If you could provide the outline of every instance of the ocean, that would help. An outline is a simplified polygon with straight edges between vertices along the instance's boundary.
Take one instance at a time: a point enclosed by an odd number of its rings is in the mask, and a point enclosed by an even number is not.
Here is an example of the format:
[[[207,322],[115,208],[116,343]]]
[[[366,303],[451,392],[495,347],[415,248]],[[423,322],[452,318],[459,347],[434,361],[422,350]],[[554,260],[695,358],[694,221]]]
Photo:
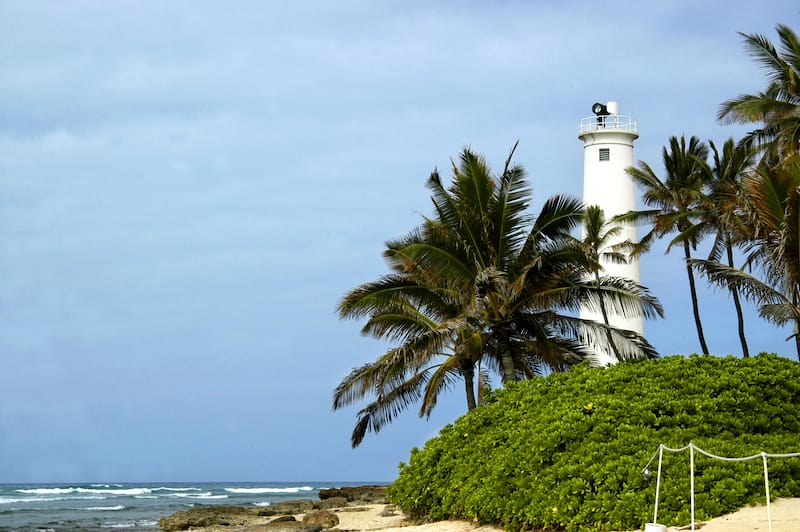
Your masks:
[[[226,505],[249,506],[267,506],[273,503],[293,499],[316,499],[320,489],[381,483],[359,482],[355,483],[311,482],[285,483],[250,482],[246,483],[158,483],[10,485],[0,483],[0,532],[18,531],[23,532],[42,531],[63,532],[75,530],[83,532],[113,529],[127,531],[158,530],[158,518],[197,506]]]

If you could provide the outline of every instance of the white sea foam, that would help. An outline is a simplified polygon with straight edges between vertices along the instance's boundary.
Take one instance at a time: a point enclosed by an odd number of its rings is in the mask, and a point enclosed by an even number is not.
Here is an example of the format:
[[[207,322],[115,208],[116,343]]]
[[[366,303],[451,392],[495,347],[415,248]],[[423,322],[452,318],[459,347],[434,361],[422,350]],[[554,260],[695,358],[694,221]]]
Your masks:
[[[237,494],[257,494],[280,493],[296,493],[304,491],[312,491],[314,488],[307,486],[297,487],[278,488],[268,487],[246,488],[225,488],[225,491]]]
[[[167,496],[170,497],[177,498],[200,499],[226,499],[229,497],[223,494],[215,495],[210,492],[204,492],[202,493],[174,493]]]
[[[261,507],[266,507],[271,506],[272,503],[268,502],[257,502],[259,503],[254,503],[254,506]]]
[[[100,496],[76,496],[70,497],[66,496],[40,497],[26,497],[20,498],[4,497],[0,497],[0,504],[22,503],[37,502],[47,502],[69,500],[106,500],[108,497]]]
[[[148,494],[152,492],[152,489],[148,488],[125,488],[103,489],[75,488],[78,493],[104,494],[115,495],[137,495]]]
[[[38,502],[51,500],[53,499],[39,498],[20,498],[0,497],[0,504],[11,504],[23,502]]]
[[[158,521],[140,520],[142,521],[129,522],[125,522],[109,524],[101,525],[101,528],[120,529],[124,529],[140,527],[147,528],[154,528],[158,525]]]
[[[75,493],[86,494],[128,495],[147,494],[153,491],[149,488],[84,488],[69,487],[65,488],[44,488],[22,489],[15,490],[19,493],[38,495],[66,495]]]
[[[118,506],[104,507],[89,507],[81,509],[81,510],[90,511],[119,511],[124,510],[127,508],[123,505],[116,505]]]
[[[15,490],[20,493],[31,494],[45,495],[54,494],[65,494],[74,493],[76,488],[36,488],[32,489],[21,489]]]
[[[159,487],[157,488],[152,488],[152,491],[173,491],[177,492],[188,491],[201,491],[201,488],[191,487]]]

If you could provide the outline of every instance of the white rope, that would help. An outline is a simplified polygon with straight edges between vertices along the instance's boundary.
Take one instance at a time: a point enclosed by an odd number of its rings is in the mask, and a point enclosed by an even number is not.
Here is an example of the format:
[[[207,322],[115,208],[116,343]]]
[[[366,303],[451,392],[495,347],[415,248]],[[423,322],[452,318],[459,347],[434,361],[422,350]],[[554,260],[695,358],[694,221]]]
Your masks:
[[[688,449],[690,453],[690,477],[691,525],[691,530],[695,530],[695,510],[694,475],[694,451],[711,458],[726,461],[734,462],[747,461],[759,458],[763,461],[765,484],[765,489],[769,532],[772,532],[771,519],[771,513],[767,458],[781,458],[800,457],[800,452],[794,453],[788,453],[772,454],[764,452],[745,457],[725,457],[716,455],[702,449],[691,443],[683,447],[675,449],[660,444],[658,450],[653,456],[642,471],[645,476],[650,476],[649,467],[657,456],[658,460],[658,468],[655,499],[655,505],[653,523],[657,523],[657,518],[663,455],[664,451],[679,453]]]

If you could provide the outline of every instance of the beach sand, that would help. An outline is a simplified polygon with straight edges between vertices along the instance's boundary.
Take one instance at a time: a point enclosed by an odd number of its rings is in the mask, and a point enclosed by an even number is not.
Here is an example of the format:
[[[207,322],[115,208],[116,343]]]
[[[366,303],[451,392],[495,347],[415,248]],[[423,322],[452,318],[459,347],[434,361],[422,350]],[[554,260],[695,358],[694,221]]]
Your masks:
[[[337,511],[340,522],[336,529],[347,530],[399,532],[396,527],[402,527],[402,532],[502,532],[502,528],[476,525],[466,521],[445,521],[415,525],[409,524],[399,512],[390,516],[382,516],[385,505],[369,505],[362,511]],[[738,532],[769,531],[766,505],[744,508],[735,513],[716,518],[708,522],[696,523],[695,529],[705,532]],[[772,522],[772,532],[800,532],[800,498],[774,500],[771,506]],[[669,532],[691,530],[691,525],[679,527],[668,527]]]

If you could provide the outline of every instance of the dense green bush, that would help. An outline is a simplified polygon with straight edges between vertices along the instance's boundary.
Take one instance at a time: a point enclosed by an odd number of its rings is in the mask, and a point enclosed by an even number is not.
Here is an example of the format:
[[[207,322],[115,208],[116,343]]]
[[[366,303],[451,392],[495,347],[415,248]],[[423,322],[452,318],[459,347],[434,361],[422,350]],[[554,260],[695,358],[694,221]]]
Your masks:
[[[645,480],[641,472],[661,444],[679,448],[690,442],[719,456],[740,457],[760,453],[800,452],[800,363],[765,353],[750,359],[720,358],[708,356],[670,357],[659,360],[627,363],[603,369],[577,368],[568,373],[522,382],[497,392],[491,403],[476,409],[445,428],[421,450],[412,450],[409,464],[400,464],[400,476],[388,490],[392,502],[414,516],[432,519],[460,518],[502,525],[508,529],[607,530],[637,528],[652,520],[655,491],[655,462],[651,481]],[[701,521],[765,499],[762,460],[730,463],[695,455],[696,518]],[[670,525],[687,523],[690,517],[689,454],[665,453],[659,507],[659,522]],[[800,458],[773,458],[769,462],[771,497],[800,496]]]

